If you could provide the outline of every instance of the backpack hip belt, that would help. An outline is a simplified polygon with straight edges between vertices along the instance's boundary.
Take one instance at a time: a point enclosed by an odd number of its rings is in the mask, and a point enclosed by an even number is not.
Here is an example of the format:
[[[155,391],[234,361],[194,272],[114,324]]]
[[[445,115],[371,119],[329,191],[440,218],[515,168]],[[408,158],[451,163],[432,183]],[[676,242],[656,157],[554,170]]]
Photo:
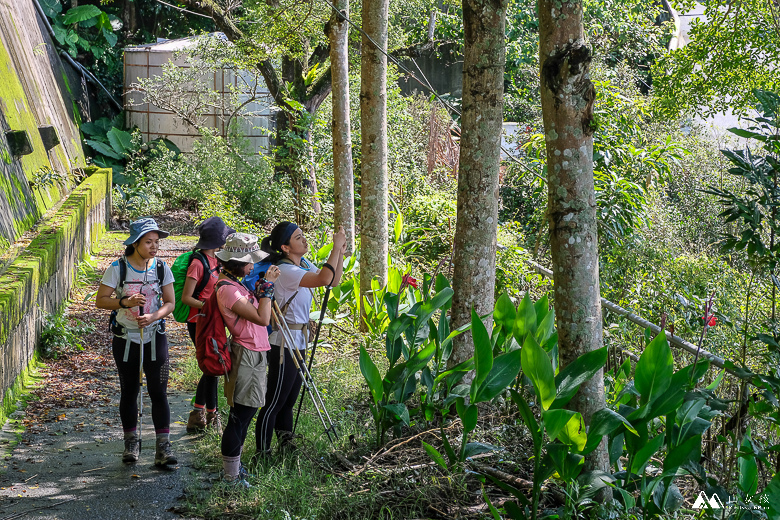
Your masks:
[[[127,362],[129,358],[130,348],[132,342],[130,338],[130,332],[138,332],[140,335],[140,329],[129,329],[125,328],[126,334],[126,341],[124,353],[123,358],[123,362]],[[159,326],[156,326],[154,331],[152,332],[150,341],[151,345],[151,361],[154,362],[156,361],[156,336],[159,331]],[[144,347],[139,342],[140,348]],[[154,325],[158,325],[156,321]]]

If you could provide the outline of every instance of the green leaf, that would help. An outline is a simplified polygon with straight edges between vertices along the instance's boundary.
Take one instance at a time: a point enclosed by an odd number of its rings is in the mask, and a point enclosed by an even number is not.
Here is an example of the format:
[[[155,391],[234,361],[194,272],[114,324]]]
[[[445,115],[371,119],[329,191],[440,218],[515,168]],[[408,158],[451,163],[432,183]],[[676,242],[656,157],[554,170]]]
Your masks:
[[[513,333],[518,343],[522,345],[527,334],[533,335],[536,331],[537,327],[537,323],[536,312],[533,304],[530,299],[528,292],[526,293],[518,306],[513,331]]]
[[[408,409],[405,404],[401,403],[393,403],[384,406],[384,408],[390,411],[394,414],[408,427],[410,423],[410,417]]]
[[[531,335],[527,335],[521,351],[521,364],[524,374],[528,376],[533,383],[541,404],[543,410],[549,409],[555,399],[556,395],[555,380],[550,359],[544,351],[536,342],[535,338]]]
[[[448,287],[444,287],[439,291],[429,300],[421,304],[416,313],[417,319],[417,323],[421,326],[426,323],[437,310],[445,311],[445,307],[449,305],[455,291]]]
[[[758,471],[755,454],[745,455],[741,454],[738,459],[739,477],[738,483],[741,490],[749,497],[755,496],[758,486]],[[750,429],[748,429],[741,443],[742,451],[750,453],[752,450]]]
[[[538,423],[535,418],[533,413],[523,397],[516,390],[510,390],[512,400],[517,406],[522,418],[532,435],[534,446],[537,451],[541,448],[542,438],[542,433]]]
[[[101,142],[95,140],[87,139],[86,138],[85,142],[98,153],[114,159],[121,160],[124,158],[121,155],[116,153],[111,147]]]
[[[83,5],[69,9],[65,14],[63,21],[66,24],[72,24],[80,22],[100,16],[102,12],[99,8],[93,5]]]
[[[557,396],[551,408],[559,408],[565,406],[574,396],[582,383],[592,378],[603,366],[606,362],[608,354],[608,346],[603,348],[586,353],[582,355],[561,370],[555,378],[555,382],[557,389]]]
[[[453,464],[458,460],[457,456],[448,439],[445,433],[443,425],[440,428],[443,446],[451,464]]]
[[[501,448],[487,443],[475,442],[471,442],[466,445],[464,453],[465,458],[473,457],[473,456],[477,455],[501,450]]]
[[[394,226],[394,243],[399,243],[400,242],[404,227],[404,220],[402,212],[397,212],[395,221]]]
[[[575,416],[576,412],[571,410],[559,409],[542,411],[542,416],[544,428],[548,436],[552,439],[556,439],[558,435],[564,428],[571,418]]]
[[[114,151],[120,155],[126,155],[131,149],[131,143],[132,137],[130,133],[116,128],[112,128],[106,135]]]
[[[698,462],[701,457],[701,444],[702,438],[698,435],[688,439],[668,452],[664,459],[663,468],[663,476],[672,476],[676,475],[678,469],[689,461],[694,461]]]
[[[516,317],[516,310],[514,305],[505,291],[498,299],[496,303],[493,315],[495,323],[499,325],[507,334],[511,334],[513,330],[514,324]]]
[[[493,365],[493,358],[492,347],[486,327],[476,312],[472,309],[471,314],[472,334],[474,346],[475,376],[472,385],[472,401],[476,395],[476,391],[487,377]]]
[[[644,471],[650,459],[662,447],[664,440],[664,435],[660,434],[648,441],[644,446],[639,449],[632,460],[631,472],[640,476]]]
[[[647,347],[641,356],[635,368],[635,388],[641,393],[640,403],[644,404],[652,401],[665,392],[669,386],[673,371],[673,357],[663,330]]]
[[[555,314],[554,310],[550,310],[544,317],[539,325],[535,334],[537,341],[540,345],[544,345],[551,338],[553,333],[555,330]]]
[[[549,306],[549,298],[547,293],[535,303],[534,302],[534,307],[537,318],[537,322],[540,322],[544,320],[549,312],[553,310]],[[540,340],[540,344],[542,343]]]
[[[485,379],[478,389],[472,402],[475,403],[489,401],[496,397],[503,391],[516,379],[521,367],[521,349],[518,349],[499,356],[493,360],[493,366]]]
[[[478,410],[476,405],[473,404],[465,405],[464,399],[460,398],[456,400],[456,408],[458,415],[461,419],[465,431],[470,432],[474,430],[476,426],[478,418]]]
[[[53,19],[62,11],[62,6],[59,0],[40,0],[40,4],[46,16]]]
[[[592,417],[588,433],[588,443],[583,451],[585,455],[596,449],[605,435],[610,435],[618,429],[622,425],[634,435],[638,435],[637,431],[626,418],[614,411],[608,408],[603,408],[595,413]]]
[[[376,366],[363,346],[361,346],[360,349],[359,361],[360,369],[369,387],[372,396],[375,403],[378,403],[382,400],[383,390],[382,378]]]
[[[445,470],[448,470],[447,464],[443,456],[432,446],[424,441],[421,441],[424,449],[435,463]]]

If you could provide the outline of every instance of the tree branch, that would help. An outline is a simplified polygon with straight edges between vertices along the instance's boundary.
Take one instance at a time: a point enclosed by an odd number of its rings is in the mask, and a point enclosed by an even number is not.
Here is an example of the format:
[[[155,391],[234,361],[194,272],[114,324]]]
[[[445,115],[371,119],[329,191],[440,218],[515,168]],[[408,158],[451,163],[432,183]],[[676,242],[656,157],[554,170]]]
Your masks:
[[[207,15],[211,17],[218,29],[224,33],[230,41],[249,46],[250,48],[260,50],[257,46],[247,41],[243,33],[230,16],[213,0],[179,0],[189,8]],[[272,97],[277,104],[281,106],[288,106],[281,93],[280,82],[278,74],[269,60],[259,60],[255,66],[260,72]]]

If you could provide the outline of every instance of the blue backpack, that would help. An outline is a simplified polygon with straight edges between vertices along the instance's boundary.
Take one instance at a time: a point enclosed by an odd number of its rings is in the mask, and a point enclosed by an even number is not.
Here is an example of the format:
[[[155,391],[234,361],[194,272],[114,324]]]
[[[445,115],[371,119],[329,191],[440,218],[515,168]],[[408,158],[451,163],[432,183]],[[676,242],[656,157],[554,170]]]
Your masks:
[[[242,284],[254,294],[255,285],[265,274],[270,266],[275,264],[266,260],[262,260],[259,262],[255,263],[251,272],[242,279]],[[307,260],[302,259],[302,265],[308,269],[310,265]],[[267,325],[267,329],[269,337],[273,330],[271,325]],[[293,263],[286,259],[282,259],[277,263],[288,263],[292,264]]]

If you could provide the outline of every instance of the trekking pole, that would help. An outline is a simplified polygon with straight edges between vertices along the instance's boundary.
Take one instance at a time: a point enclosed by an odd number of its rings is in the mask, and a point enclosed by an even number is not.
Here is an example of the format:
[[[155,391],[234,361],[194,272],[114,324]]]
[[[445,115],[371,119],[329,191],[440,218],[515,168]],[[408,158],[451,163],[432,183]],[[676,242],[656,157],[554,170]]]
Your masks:
[[[140,327],[140,334],[139,365],[139,387],[138,404],[139,414],[138,437],[138,442],[139,452],[140,454],[142,444],[141,440],[141,436],[143,421],[143,365],[144,335],[144,327]],[[144,278],[142,288],[146,286],[147,279],[148,259],[145,263]],[[139,317],[143,316],[143,304],[139,306]]]
[[[321,308],[321,310],[316,332],[308,365],[308,372],[310,373],[312,368],[318,342],[319,335],[327,308],[327,304],[334,279],[335,279],[335,272],[334,272],[330,283],[326,287]],[[297,412],[292,431],[293,435],[297,428],[298,421],[300,417],[301,411],[305,396],[305,393],[302,393],[300,398]]]
[[[281,316],[277,303],[273,300],[272,317],[276,322],[278,330],[281,332],[284,341],[291,353],[291,357],[300,376],[305,390],[311,394],[315,409],[321,421],[330,442],[334,444],[334,437],[337,437],[337,432],[325,405],[324,401],[313,380],[310,373],[307,373],[307,367],[300,354],[294,346],[291,333],[286,323]]]

